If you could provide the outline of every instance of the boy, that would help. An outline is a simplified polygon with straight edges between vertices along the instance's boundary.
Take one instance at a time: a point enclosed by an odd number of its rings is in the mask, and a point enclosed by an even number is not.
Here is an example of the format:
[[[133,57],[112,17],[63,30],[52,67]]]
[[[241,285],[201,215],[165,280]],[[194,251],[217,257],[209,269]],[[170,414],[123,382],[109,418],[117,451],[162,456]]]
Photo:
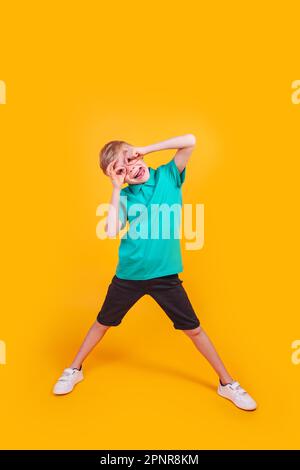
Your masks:
[[[178,275],[183,270],[179,237],[175,236],[180,224],[180,216],[168,217],[167,233],[160,220],[161,207],[170,215],[169,208],[181,207],[181,186],[184,181],[187,163],[195,147],[196,139],[193,134],[186,134],[144,147],[135,147],[123,141],[110,141],[100,151],[100,167],[111,180],[113,188],[106,224],[106,232],[109,237],[115,237],[122,228],[129,222],[129,229],[122,238],[119,249],[119,260],[115,274],[108,288],[106,297],[96,320],[90,329],[75,358],[54,386],[54,394],[61,395],[71,392],[76,384],[83,380],[82,363],[110,327],[119,325],[127,312],[143,295],[148,294],[152,296],[165,312],[173,323],[174,328],[182,330],[192,341],[196,347],[209,362],[219,377],[219,382],[217,391],[219,395],[230,400],[238,407],[245,410],[254,410],[258,406],[250,396],[228,372],[210,340],[202,328]],[[148,166],[144,161],[144,156],[152,152],[166,149],[177,149],[175,155],[167,164],[159,166],[156,170]],[[129,184],[122,189],[124,183]]]

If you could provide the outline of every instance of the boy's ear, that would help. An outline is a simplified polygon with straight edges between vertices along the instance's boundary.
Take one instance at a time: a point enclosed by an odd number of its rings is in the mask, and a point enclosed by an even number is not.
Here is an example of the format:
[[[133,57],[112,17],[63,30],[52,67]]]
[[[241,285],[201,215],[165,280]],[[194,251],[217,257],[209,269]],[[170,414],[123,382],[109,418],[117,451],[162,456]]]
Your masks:
[[[110,162],[106,168],[105,174],[110,177],[111,176],[114,162],[114,160]]]

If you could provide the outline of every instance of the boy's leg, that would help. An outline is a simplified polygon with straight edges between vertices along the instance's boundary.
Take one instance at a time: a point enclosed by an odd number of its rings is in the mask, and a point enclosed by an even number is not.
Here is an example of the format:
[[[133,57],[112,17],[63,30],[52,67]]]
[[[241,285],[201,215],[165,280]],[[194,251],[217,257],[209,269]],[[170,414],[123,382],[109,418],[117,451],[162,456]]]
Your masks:
[[[207,360],[213,368],[218,375],[220,380],[223,385],[229,383],[233,382],[233,378],[228,372],[224,365],[215,348],[213,344],[205,332],[199,325],[198,327],[190,330],[181,330],[191,339],[198,350]]]
[[[93,349],[103,336],[109,327],[109,326],[102,325],[96,321],[92,326],[88,332],[79,350],[70,367],[66,368],[55,384],[52,392],[56,395],[64,395],[69,393],[73,390],[74,386],[80,382],[84,379],[82,368],[82,364],[84,360],[90,352]]]
[[[79,369],[81,368],[83,362],[88,355],[94,348],[102,338],[110,326],[103,325],[96,321],[95,321],[89,330],[83,342],[70,367],[70,368],[74,368]]]
[[[215,370],[223,384],[234,381],[225,367],[212,343],[204,331],[200,326],[200,322],[193,308],[186,292],[182,285],[183,281],[176,274],[153,279],[149,284],[150,288],[149,293],[157,302],[165,312],[173,323],[174,327],[183,331],[190,337],[197,348],[208,361]]]
[[[138,281],[131,281],[120,279],[114,276],[108,288],[106,296],[100,311],[97,316],[96,320],[88,332],[81,346],[70,367],[78,369],[80,368],[84,360],[92,350],[103,337],[109,327],[119,325],[125,315],[131,307],[135,304],[137,300],[144,295],[143,284]]]
[[[217,391],[219,395],[231,401],[238,407],[244,410],[251,411],[256,409],[257,405],[254,399],[240,386],[239,382],[233,379],[225,367],[214,346],[200,325],[200,322],[196,314],[182,285],[182,280],[176,275],[172,275],[154,279],[149,282],[149,293],[159,304],[173,322],[174,327],[181,330],[189,336],[199,351],[208,361],[218,375],[220,381]]]
[[[103,337],[109,327],[119,325],[127,312],[140,297],[144,295],[143,282],[122,280],[114,276],[108,288],[106,296],[100,311],[97,316],[96,320],[88,332],[81,346],[70,367],[64,370],[63,373],[54,386],[53,391],[54,395],[64,395],[71,392],[76,384],[83,380],[83,372],[81,367],[84,360],[96,345]]]
[[[253,398],[241,387],[239,383],[232,378],[226,369],[217,352],[214,346],[202,328],[200,326],[190,330],[183,330],[191,339],[197,348],[208,361],[214,369],[218,375],[220,380],[217,391],[220,396],[233,402],[237,407],[247,411],[252,411],[257,408],[257,404]]]

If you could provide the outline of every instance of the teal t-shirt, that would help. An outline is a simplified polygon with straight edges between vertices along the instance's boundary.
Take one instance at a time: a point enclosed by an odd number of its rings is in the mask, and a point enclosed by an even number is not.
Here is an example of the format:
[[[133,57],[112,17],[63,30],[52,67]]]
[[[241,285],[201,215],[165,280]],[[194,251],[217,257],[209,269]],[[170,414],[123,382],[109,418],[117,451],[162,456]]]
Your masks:
[[[144,280],[166,275],[182,272],[183,268],[180,245],[180,236],[182,200],[181,186],[185,178],[185,169],[180,173],[173,158],[169,163],[159,166],[156,170],[149,167],[150,177],[144,184],[129,185],[121,190],[120,196],[119,215],[123,228],[129,221],[129,229],[122,237],[119,248],[119,259],[116,271],[116,276],[123,279],[134,280]]]

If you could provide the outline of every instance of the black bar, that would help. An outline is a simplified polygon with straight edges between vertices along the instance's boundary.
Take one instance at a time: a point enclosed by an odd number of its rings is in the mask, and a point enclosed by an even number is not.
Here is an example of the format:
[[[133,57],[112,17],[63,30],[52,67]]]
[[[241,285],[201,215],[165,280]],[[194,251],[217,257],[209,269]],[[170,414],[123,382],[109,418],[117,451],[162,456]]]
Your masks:
[[[12,464],[23,465],[28,463],[33,464],[69,464],[86,465],[98,468],[117,465],[126,468],[139,468],[143,467],[147,469],[149,465],[172,466],[184,465],[192,467],[199,467],[214,462],[220,465],[239,463],[252,463],[267,464],[276,459],[276,463],[286,465],[287,461],[296,463],[300,462],[299,454],[299,450],[206,450],[0,450],[0,458],[1,470],[4,464]]]

